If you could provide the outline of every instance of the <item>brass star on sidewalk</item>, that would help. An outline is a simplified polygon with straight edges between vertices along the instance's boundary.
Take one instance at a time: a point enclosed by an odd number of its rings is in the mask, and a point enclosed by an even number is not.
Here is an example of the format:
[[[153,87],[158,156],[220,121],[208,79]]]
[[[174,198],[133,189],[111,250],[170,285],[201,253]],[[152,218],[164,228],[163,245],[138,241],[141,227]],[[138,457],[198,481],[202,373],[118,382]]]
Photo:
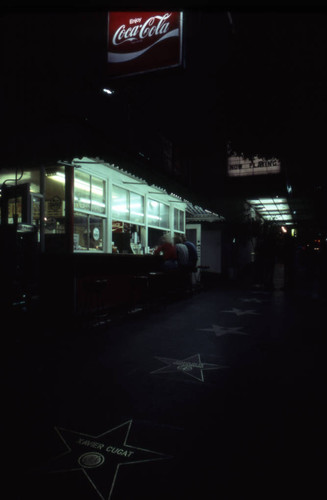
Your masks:
[[[260,299],[256,298],[240,298],[241,301],[246,302],[259,303],[263,303],[264,301]]]
[[[203,331],[214,332],[217,337],[230,334],[247,335],[249,335],[248,334],[242,331],[241,331],[243,327],[242,326],[230,327],[226,327],[213,324],[211,328],[205,328],[199,329],[199,331]]]
[[[51,473],[69,471],[82,471],[102,500],[110,500],[120,466],[146,462],[171,458],[164,454],[129,445],[127,442],[132,423],[132,419],[100,435],[94,436],[60,428],[54,428],[66,447],[66,451],[53,459],[54,463],[50,468]]]
[[[196,354],[182,360],[179,360],[171,358],[155,357],[167,365],[150,373],[158,373],[166,373],[181,372],[202,382],[204,382],[204,378],[203,371],[208,370],[212,370],[226,368],[220,365],[208,363],[204,363],[201,361],[200,354]]]
[[[220,312],[232,313],[238,315],[236,316],[247,315],[257,315],[261,314],[253,310],[242,310],[234,307],[230,310],[223,310]]]

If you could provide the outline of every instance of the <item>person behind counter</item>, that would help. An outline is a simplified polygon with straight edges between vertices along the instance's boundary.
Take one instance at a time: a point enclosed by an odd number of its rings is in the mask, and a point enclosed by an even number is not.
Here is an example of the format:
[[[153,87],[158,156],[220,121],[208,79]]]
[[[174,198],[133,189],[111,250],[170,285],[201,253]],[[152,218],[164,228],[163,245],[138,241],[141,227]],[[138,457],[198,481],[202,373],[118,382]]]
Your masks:
[[[165,234],[159,239],[159,244],[155,250],[153,255],[162,255],[164,260],[163,266],[163,270],[169,270],[178,268],[177,257],[177,253],[176,246],[172,242],[170,234]]]

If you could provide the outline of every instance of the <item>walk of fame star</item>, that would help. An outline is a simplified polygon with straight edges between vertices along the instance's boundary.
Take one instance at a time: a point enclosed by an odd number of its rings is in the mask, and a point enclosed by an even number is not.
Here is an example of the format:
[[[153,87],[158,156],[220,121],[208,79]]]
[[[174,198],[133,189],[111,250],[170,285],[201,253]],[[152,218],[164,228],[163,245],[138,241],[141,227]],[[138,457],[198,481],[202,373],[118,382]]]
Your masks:
[[[225,367],[220,365],[208,363],[204,363],[201,361],[200,354],[196,354],[182,360],[178,360],[171,358],[155,357],[167,365],[150,373],[158,373],[168,373],[181,372],[202,382],[204,382],[203,370],[211,370],[225,368]]]
[[[251,314],[252,315],[256,315],[261,314],[253,310],[242,310],[234,307],[230,310],[224,310],[220,312],[232,313],[237,315],[238,316]]]
[[[250,302],[259,303],[263,303],[263,300],[256,298],[241,298],[239,299],[243,301],[244,302]]]
[[[242,326],[232,327],[226,327],[213,324],[211,328],[205,328],[199,329],[199,331],[203,331],[214,332],[217,337],[230,334],[247,335],[249,335],[241,330],[244,328]]]
[[[127,465],[171,458],[164,454],[132,446],[127,443],[132,423],[132,419],[100,435],[94,436],[56,427],[55,429],[61,439],[66,446],[67,450],[60,455],[54,458],[54,462],[60,461],[57,467],[51,467],[51,472],[55,472],[74,471],[81,470],[87,478],[102,500],[110,500],[112,494],[119,469],[121,465]]]

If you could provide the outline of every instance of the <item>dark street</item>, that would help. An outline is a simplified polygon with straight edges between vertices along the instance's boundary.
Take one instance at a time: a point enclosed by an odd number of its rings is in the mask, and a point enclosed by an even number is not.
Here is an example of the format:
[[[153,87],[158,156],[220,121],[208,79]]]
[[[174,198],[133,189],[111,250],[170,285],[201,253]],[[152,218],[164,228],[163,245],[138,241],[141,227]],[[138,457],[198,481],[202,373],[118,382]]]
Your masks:
[[[9,402],[9,431],[4,430],[9,439],[12,498],[54,499],[63,498],[127,500],[173,498],[230,499],[255,498],[295,498],[301,493],[310,498],[322,498],[326,473],[325,448],[325,356],[326,342],[323,322],[325,300],[314,296],[312,288],[298,286],[293,291],[274,290],[270,292],[230,283],[196,293],[191,297],[161,305],[152,310],[101,326],[72,332],[67,330],[64,320],[57,334],[28,332],[9,347],[7,372]]]

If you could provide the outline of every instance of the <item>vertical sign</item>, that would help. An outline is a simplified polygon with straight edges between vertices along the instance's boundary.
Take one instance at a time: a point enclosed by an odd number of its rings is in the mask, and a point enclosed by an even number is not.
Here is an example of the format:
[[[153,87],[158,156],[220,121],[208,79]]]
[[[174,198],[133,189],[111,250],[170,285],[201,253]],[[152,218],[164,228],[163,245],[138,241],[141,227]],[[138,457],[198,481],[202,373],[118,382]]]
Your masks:
[[[109,76],[122,76],[146,72],[181,65],[182,61],[182,20],[183,16],[181,12],[110,12],[108,16],[108,52],[107,56]]]

